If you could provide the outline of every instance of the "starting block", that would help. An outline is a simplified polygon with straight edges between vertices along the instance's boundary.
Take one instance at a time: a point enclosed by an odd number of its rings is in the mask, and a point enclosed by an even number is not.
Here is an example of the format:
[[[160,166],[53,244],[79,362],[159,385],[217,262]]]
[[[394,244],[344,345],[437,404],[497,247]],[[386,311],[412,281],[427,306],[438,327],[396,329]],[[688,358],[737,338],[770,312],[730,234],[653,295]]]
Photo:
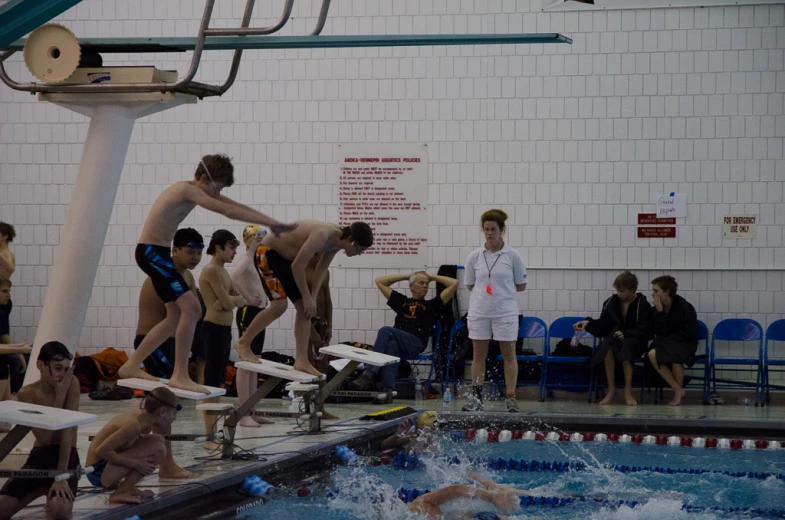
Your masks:
[[[120,386],[135,389],[140,389],[146,391],[150,391],[160,387],[167,387],[179,398],[191,400],[201,400],[226,395],[226,390],[222,388],[211,387],[205,386],[211,393],[205,394],[176,388],[168,386],[169,381],[166,379],[160,379],[157,381],[148,380],[140,378],[130,378],[128,379],[121,379],[116,382]]]
[[[239,419],[251,412],[258,402],[262,399],[283,380],[288,380],[295,384],[299,383],[298,390],[304,393],[303,399],[306,407],[306,417],[309,421],[308,432],[314,433],[321,430],[321,413],[318,411],[329,395],[337,389],[347,376],[353,372],[361,363],[373,366],[384,366],[400,362],[398,357],[381,354],[346,345],[334,345],[319,349],[322,353],[349,360],[346,366],[320,389],[317,383],[325,379],[297,370],[290,366],[261,359],[261,363],[241,362],[235,364],[236,368],[268,375],[267,379],[246,402],[231,411],[224,424],[224,445],[223,458],[231,458],[236,426]],[[256,415],[292,417],[292,412],[270,412],[252,411]],[[226,409],[222,408],[216,413],[226,413]],[[299,417],[304,415],[298,412],[294,414]],[[207,414],[217,410],[206,410]]]
[[[97,415],[50,407],[8,400],[0,402],[0,421],[10,423],[15,425],[0,442],[0,461],[5,458],[33,428],[56,431],[91,423],[97,420]]]
[[[358,397],[373,398],[381,393],[376,391],[359,391],[337,390],[344,380],[361,364],[379,367],[400,363],[400,358],[367,350],[344,344],[339,344],[321,348],[319,352],[332,356],[349,360],[345,367],[324,386],[318,394],[318,405],[321,406],[329,396],[340,397]],[[393,395],[398,395],[394,391]]]

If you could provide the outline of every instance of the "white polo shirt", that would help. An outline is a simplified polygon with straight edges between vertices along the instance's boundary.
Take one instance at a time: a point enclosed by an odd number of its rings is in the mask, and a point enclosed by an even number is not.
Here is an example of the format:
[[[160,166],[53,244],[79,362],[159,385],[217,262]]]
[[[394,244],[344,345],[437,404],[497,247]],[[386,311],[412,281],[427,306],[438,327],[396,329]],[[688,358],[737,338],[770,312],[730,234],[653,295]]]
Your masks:
[[[470,254],[464,266],[465,270],[464,282],[467,286],[474,285],[471,295],[468,316],[472,318],[479,317],[493,318],[513,316],[517,316],[519,312],[516,296],[517,292],[516,285],[527,283],[527,274],[525,266],[519,252],[505,244],[501,250],[495,253],[490,253],[484,246],[477,249]],[[493,294],[488,293],[486,287],[490,285]]]

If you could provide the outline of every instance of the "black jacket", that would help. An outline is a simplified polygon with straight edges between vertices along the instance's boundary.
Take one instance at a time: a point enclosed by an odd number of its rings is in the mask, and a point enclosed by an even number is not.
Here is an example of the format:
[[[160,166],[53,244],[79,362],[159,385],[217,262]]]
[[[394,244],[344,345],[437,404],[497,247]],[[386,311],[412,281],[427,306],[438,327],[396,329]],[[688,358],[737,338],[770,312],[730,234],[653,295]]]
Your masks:
[[[633,338],[646,343],[652,338],[652,321],[653,309],[643,294],[638,293],[635,300],[630,303],[625,321],[622,317],[622,303],[616,294],[604,302],[602,311],[599,319],[586,318],[590,321],[585,330],[597,337],[608,337],[617,331],[622,331],[625,338]]]
[[[666,337],[677,341],[694,343],[697,345],[699,333],[699,326],[696,312],[693,306],[682,297],[674,294],[669,312],[662,311],[654,313],[653,321],[654,323],[654,332],[657,337]]]

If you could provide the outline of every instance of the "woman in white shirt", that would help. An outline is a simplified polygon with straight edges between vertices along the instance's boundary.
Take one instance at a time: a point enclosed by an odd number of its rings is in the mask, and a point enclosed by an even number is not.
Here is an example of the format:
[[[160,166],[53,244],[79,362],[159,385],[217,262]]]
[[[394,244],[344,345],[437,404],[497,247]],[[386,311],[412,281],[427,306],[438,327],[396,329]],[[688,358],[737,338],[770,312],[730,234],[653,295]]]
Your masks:
[[[470,254],[465,264],[465,283],[471,293],[468,317],[468,331],[473,343],[472,385],[473,391],[462,411],[479,411],[483,409],[482,394],[489,342],[492,338],[498,341],[504,361],[504,371],[506,387],[506,407],[509,412],[518,412],[515,394],[518,370],[515,348],[518,332],[518,308],[516,293],[524,291],[527,283],[527,273],[522,259],[518,251],[505,244],[503,239],[507,214],[500,209],[491,209],[481,215],[481,225],[486,240],[484,246],[477,249]]]

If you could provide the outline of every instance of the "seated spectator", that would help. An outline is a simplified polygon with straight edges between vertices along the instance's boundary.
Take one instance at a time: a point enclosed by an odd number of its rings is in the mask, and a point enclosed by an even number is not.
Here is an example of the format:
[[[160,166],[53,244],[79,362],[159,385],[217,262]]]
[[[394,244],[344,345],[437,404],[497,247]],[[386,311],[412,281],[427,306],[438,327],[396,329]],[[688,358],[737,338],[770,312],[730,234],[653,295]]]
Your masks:
[[[5,307],[9,305],[11,292],[11,281],[7,278],[0,275],[0,401],[6,400],[11,397],[11,384],[10,386],[11,366],[15,372],[20,361],[24,365],[23,355],[29,355],[32,349],[32,345],[26,342],[17,344],[11,344],[9,320]],[[0,431],[8,431],[1,423],[0,425]]]
[[[643,294],[637,293],[638,283],[637,277],[629,271],[625,271],[615,278],[613,285],[617,293],[604,302],[601,314],[599,319],[588,318],[575,324],[574,329],[581,331],[585,330],[598,338],[602,339],[591,360],[592,367],[604,364],[608,387],[608,393],[599,404],[604,405],[611,404],[615,395],[615,372],[617,361],[622,363],[625,383],[624,398],[627,406],[636,406],[637,402],[632,395],[633,362],[645,353],[651,336],[652,307]]]
[[[375,281],[377,286],[387,300],[387,305],[397,314],[393,327],[386,326],[381,328],[373,347],[373,351],[405,359],[414,359],[425,349],[442,306],[451,300],[458,286],[458,281],[454,278],[430,275],[422,270],[409,275],[395,275],[379,277]],[[381,367],[370,367],[349,386],[353,390],[371,390],[374,386],[374,377],[379,373],[383,394],[374,399],[375,404],[391,403],[398,367],[398,363]],[[447,287],[437,296],[429,300],[425,299],[429,284],[433,280]],[[394,283],[408,279],[412,296],[408,298],[390,287]]]
[[[674,391],[673,399],[667,403],[671,406],[679,406],[686,392],[683,388],[684,364],[690,367],[695,363],[698,344],[699,328],[696,312],[693,306],[677,293],[678,284],[672,276],[662,276],[652,280],[652,294],[655,311],[653,318],[653,325],[655,337],[647,355],[654,368]]]

